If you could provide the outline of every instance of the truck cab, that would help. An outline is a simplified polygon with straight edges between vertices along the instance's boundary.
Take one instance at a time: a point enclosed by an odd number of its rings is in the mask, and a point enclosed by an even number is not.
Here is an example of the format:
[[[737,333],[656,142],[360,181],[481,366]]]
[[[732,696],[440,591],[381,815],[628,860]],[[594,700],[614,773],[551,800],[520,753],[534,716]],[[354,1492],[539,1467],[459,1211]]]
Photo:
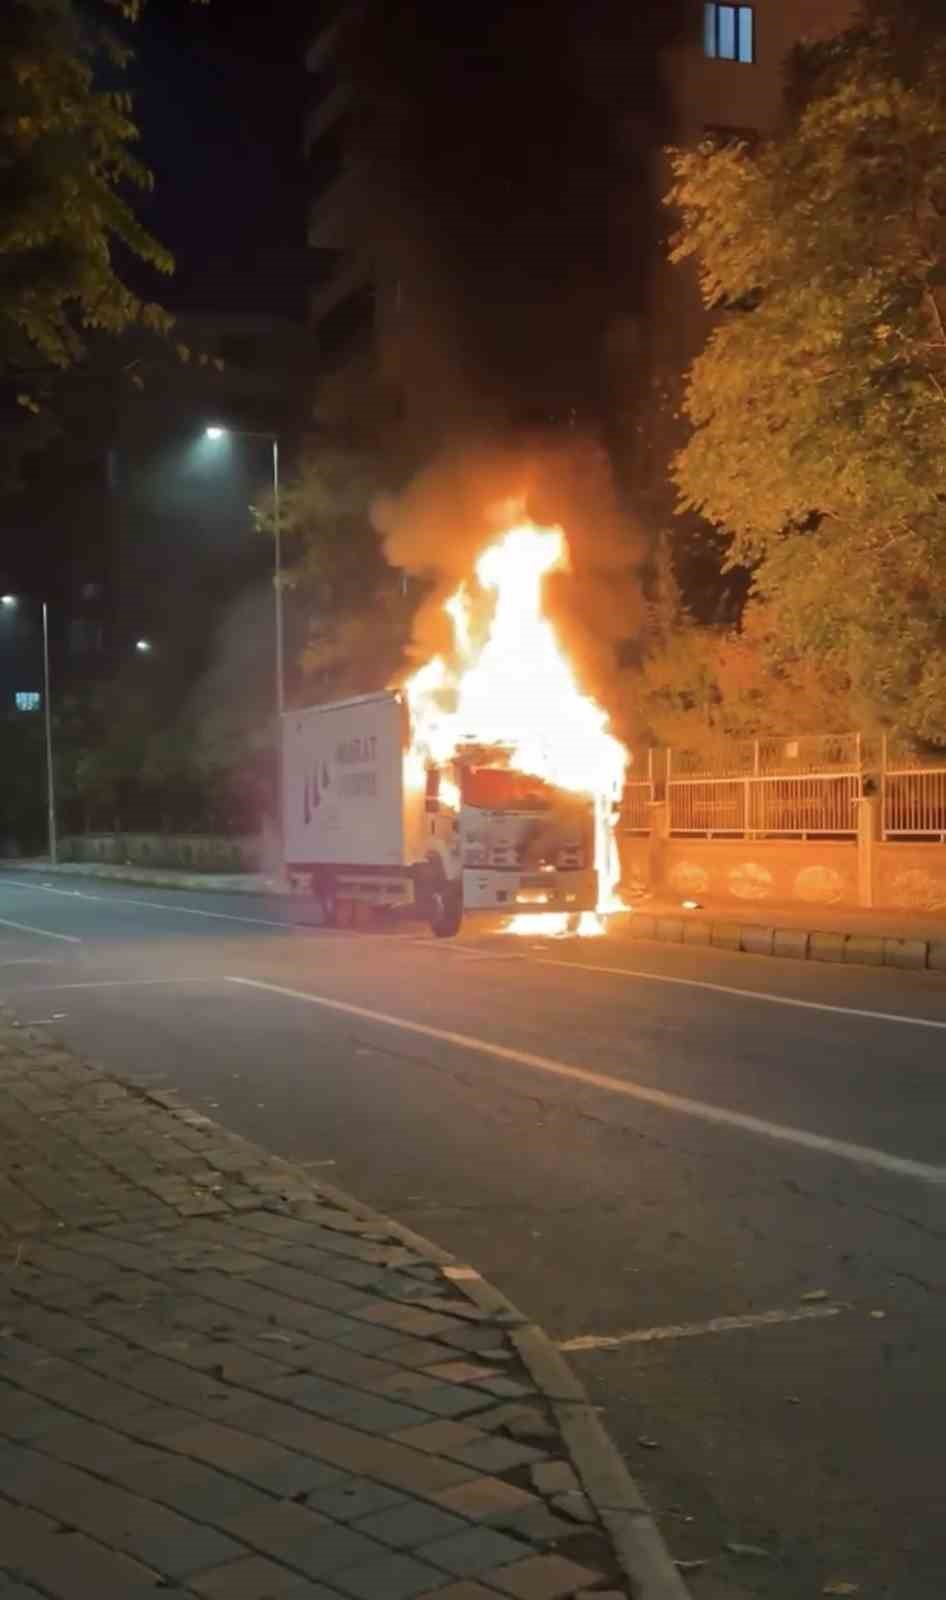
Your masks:
[[[470,912],[554,912],[578,915],[597,906],[598,882],[594,864],[595,816],[593,797],[559,790],[535,777],[499,764],[484,764],[481,753],[461,754],[449,768],[427,770],[426,811],[440,823],[431,831],[448,891],[446,908],[440,900],[433,905],[430,919],[435,932],[457,931],[437,926]],[[440,867],[431,868],[439,879]]]

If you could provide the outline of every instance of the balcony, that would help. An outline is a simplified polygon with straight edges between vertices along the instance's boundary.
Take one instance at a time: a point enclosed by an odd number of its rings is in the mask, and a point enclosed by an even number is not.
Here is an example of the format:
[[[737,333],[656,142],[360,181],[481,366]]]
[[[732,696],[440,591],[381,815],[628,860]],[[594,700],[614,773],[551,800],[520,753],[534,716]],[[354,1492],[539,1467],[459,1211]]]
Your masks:
[[[334,267],[312,291],[309,301],[309,324],[316,330],[340,302],[372,282],[368,263],[361,253],[344,252],[336,262]]]
[[[318,142],[326,135],[334,131],[351,102],[351,86],[345,79],[336,83],[327,94],[314,103],[306,114],[304,132],[304,154],[309,158]]]
[[[341,251],[350,248],[350,220],[349,215],[354,189],[355,168],[344,164],[334,178],[314,196],[310,204],[307,233],[307,243],[311,248]]]
[[[307,70],[314,73],[322,70],[326,63],[334,57],[339,48],[344,27],[359,20],[365,9],[364,0],[342,0],[333,7],[325,7],[330,14],[322,27],[316,32],[306,51],[305,62]]]

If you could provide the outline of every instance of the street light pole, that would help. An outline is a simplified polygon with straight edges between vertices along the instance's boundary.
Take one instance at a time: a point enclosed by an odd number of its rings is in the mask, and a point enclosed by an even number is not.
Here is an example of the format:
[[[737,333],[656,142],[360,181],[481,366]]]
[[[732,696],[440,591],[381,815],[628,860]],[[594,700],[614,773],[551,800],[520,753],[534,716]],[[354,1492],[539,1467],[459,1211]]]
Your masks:
[[[276,731],[276,785],[277,831],[280,844],[281,876],[285,876],[286,864],[285,781],[283,722],[285,706],[284,660],[284,614],[282,577],[279,466],[278,438],[274,435],[272,442],[274,532],[274,582],[277,722]]]
[[[285,708],[284,663],[284,625],[281,546],[279,463],[278,438],[274,436],[272,442],[273,494],[274,516],[274,577],[275,611],[276,687],[277,712],[281,718]]]
[[[48,608],[45,599],[42,604],[44,671],[44,695],[47,791],[48,844],[50,864],[56,866],[58,857],[55,797],[55,780],[53,758],[48,627]]]
[[[284,609],[282,568],[281,521],[278,435],[220,425],[205,427],[205,436],[214,441],[233,435],[247,438],[268,439],[271,445],[273,497],[274,563],[273,579],[274,589],[275,678],[276,732],[276,793],[277,824],[281,846],[285,841],[285,777],[284,772],[282,719],[285,709],[284,644]]]

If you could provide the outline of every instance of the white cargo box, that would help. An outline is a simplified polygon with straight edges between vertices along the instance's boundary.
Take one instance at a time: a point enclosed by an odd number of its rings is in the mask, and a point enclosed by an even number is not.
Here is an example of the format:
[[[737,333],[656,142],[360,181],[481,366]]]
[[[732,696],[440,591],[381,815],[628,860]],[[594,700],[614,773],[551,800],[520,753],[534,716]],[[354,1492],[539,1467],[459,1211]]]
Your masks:
[[[286,713],[283,719],[284,838],[286,862],[292,867],[315,863],[336,866],[356,864],[363,867],[394,868],[408,865],[418,819],[413,814],[423,802],[422,795],[405,799],[404,755],[407,732],[406,710],[399,695],[382,693]]]

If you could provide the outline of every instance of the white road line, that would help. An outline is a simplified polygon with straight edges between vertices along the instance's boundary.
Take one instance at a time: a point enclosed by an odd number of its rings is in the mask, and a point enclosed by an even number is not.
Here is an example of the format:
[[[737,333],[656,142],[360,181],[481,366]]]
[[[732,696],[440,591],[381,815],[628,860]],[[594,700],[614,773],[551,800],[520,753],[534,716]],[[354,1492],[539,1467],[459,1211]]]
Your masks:
[[[198,977],[180,977],[102,980],[83,981],[59,984],[32,985],[28,988],[15,991],[19,995],[67,990],[77,990],[135,986],[172,985],[210,983],[216,981],[212,975]]]
[[[70,898],[168,911],[173,913],[278,928],[292,932],[303,930],[298,924],[230,914],[163,903],[149,902],[121,895],[99,895],[77,890],[68,890],[45,885],[36,885],[17,880],[2,878],[0,884],[23,889],[36,889]]]
[[[438,1027],[323,996],[244,977],[228,976],[225,981],[322,1007],[407,1032],[411,1032],[490,1057],[580,1083],[713,1124],[733,1127],[759,1136],[833,1156],[857,1165],[935,1185],[946,1185],[946,1168],[916,1161],[870,1147],[849,1143],[658,1089],[630,1080],[617,1078]]]
[[[748,990],[705,981],[658,973],[543,957],[539,957],[535,964],[699,989],[744,999],[808,1010],[830,1013],[862,1019],[946,1031],[946,1021],[857,1008],[784,996],[765,991]]]
[[[730,1331],[746,1330],[839,1316],[846,1307],[839,1305],[816,1305],[737,1316],[725,1316],[714,1318],[702,1323],[671,1325],[627,1332],[613,1336],[580,1336],[558,1343],[558,1349],[569,1353],[613,1350],[626,1345],[696,1337]]]
[[[31,934],[65,942],[78,943],[83,942],[78,937],[50,931],[6,919],[0,918],[0,925]]]
[[[0,968],[4,969],[10,967],[28,965],[52,965],[63,964],[52,958],[40,958],[20,958],[0,961]]]
[[[460,944],[452,944],[444,941],[417,937],[409,937],[399,941],[412,947],[439,954],[452,955],[461,959],[476,961],[496,961],[507,962],[511,960],[525,960],[525,952],[501,950],[497,951],[476,949]]]

